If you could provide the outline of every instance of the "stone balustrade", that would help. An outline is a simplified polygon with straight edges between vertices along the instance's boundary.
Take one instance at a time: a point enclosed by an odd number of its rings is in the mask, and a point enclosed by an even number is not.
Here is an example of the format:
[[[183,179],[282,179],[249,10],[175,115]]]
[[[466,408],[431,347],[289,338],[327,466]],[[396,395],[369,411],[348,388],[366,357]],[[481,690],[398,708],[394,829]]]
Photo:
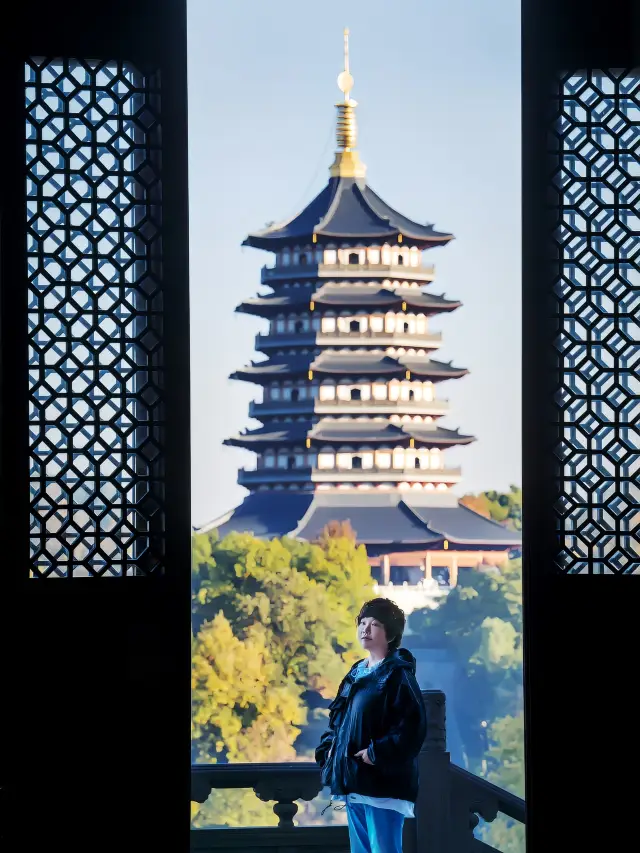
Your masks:
[[[525,804],[522,799],[451,763],[446,747],[446,702],[444,692],[437,690],[426,690],[422,692],[427,716],[427,734],[420,755],[420,787],[414,819],[406,820],[403,842],[404,853],[481,853],[499,852],[474,836],[480,818],[491,823],[499,813],[519,823],[525,823]],[[191,833],[191,851],[222,853],[244,850],[260,850],[287,853],[315,850],[319,853],[350,853],[347,826],[294,826],[294,819],[298,809],[297,800],[312,801],[322,790],[319,770],[314,763],[295,762],[272,764],[192,765],[192,801],[203,803],[214,788],[251,788],[260,800],[272,803],[279,822],[277,827],[265,827],[194,829]]]

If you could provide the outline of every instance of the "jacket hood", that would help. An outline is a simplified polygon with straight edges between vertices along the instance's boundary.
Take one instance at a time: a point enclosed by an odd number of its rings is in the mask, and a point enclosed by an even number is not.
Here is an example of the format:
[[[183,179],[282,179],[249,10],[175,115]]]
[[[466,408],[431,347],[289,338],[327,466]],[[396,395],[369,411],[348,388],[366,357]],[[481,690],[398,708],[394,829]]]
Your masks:
[[[412,653],[407,648],[400,648],[394,653],[393,658],[396,662],[397,666],[410,669],[411,673],[415,676],[416,670],[416,660]]]
[[[415,677],[416,669],[416,660],[412,653],[407,649],[403,648],[399,648],[390,654],[385,660],[380,663],[380,668],[389,669],[401,668],[409,670]],[[362,660],[360,660],[351,668],[350,673],[353,672]]]

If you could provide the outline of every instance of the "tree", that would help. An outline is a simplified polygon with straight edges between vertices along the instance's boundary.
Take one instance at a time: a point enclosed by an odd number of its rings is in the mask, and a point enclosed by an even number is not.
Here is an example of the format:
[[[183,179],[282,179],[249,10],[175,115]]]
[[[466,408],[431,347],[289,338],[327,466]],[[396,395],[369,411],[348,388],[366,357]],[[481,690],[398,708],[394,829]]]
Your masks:
[[[357,534],[351,524],[350,520],[331,521],[324,527],[315,543],[325,547],[330,539],[345,539],[349,540],[355,544],[357,540]]]
[[[349,522],[341,522],[339,528],[329,524],[322,533],[317,543],[310,545],[304,542],[288,540],[287,545],[291,550],[293,565],[318,584],[326,591],[332,612],[331,624],[334,635],[334,644],[349,661],[353,662],[363,654],[355,639],[355,620],[363,603],[373,595],[373,581],[365,547],[356,543],[355,534]]]
[[[464,505],[484,516],[498,522],[511,529],[519,531],[522,529],[522,488],[512,485],[508,493],[500,493],[494,490],[484,492],[479,495],[466,495],[460,500]]]
[[[519,796],[524,798],[524,730],[523,713],[513,716],[506,716],[495,721],[489,730],[490,746],[488,754],[491,769],[488,775],[489,781]],[[500,814],[496,819],[483,829],[483,840],[504,853],[525,853],[525,826]]]
[[[249,626],[242,641],[234,635],[230,623],[221,610],[211,622],[206,622],[197,635],[192,657],[192,739],[195,762],[242,761],[295,760],[294,742],[300,731],[298,727],[306,721],[306,714],[299,687],[283,678],[281,669],[272,657],[265,628],[259,624]]]
[[[456,685],[458,696],[456,711],[467,756],[471,767],[480,768],[484,755],[486,726],[502,716],[518,713],[522,705],[522,644],[521,560],[505,563],[499,570],[474,572],[461,574],[459,583],[436,610],[426,609],[414,611],[409,618],[409,627],[430,645],[448,647],[458,667],[459,677]]]
[[[193,755],[199,762],[308,760],[326,722],[327,707],[348,667],[362,655],[356,641],[355,618],[364,599],[372,594],[372,581],[365,549],[357,545],[349,529],[332,526],[313,544],[287,538],[265,541],[244,533],[231,533],[221,541],[215,533],[194,536],[193,559]],[[270,825],[275,819],[270,804],[261,804],[251,792],[216,791],[193,815],[193,825]],[[307,822],[315,819],[316,803],[300,808]]]

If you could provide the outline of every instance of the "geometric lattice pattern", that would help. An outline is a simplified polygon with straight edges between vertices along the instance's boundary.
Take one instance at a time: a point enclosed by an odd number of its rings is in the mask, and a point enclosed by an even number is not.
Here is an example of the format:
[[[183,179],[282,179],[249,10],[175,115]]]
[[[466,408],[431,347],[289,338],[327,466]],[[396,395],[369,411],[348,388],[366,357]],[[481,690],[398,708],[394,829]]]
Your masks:
[[[141,75],[129,64],[35,59],[25,64],[28,249],[30,404],[31,577],[128,576],[162,572],[164,553],[163,349],[162,344],[160,119],[158,79]]]
[[[556,217],[555,241],[557,262],[555,286],[559,380],[555,401],[558,418],[558,497],[555,505],[560,541],[557,569],[565,573],[613,574],[640,572],[640,266],[640,72],[592,71],[567,75],[560,80],[552,146],[555,156],[553,207]]]

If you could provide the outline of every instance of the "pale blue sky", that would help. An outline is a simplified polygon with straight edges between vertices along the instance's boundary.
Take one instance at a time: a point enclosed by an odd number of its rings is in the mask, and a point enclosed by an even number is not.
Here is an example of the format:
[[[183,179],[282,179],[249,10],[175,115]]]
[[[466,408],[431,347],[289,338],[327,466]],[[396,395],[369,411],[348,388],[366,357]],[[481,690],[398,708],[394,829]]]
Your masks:
[[[235,483],[237,469],[254,455],[221,445],[224,438],[251,424],[246,411],[257,387],[228,380],[227,375],[254,357],[253,338],[263,325],[259,319],[233,313],[238,302],[257,293],[261,266],[272,256],[240,245],[248,232],[295,214],[325,185],[333,155],[337,73],[341,70],[343,27],[351,29],[351,70],[356,82],[352,95],[358,102],[359,147],[370,185],[392,206],[420,222],[434,222],[437,229],[454,233],[456,241],[425,256],[436,264],[437,278],[431,289],[464,302],[463,307],[433,324],[445,334],[441,357],[471,370],[469,377],[440,386],[440,394],[453,404],[446,425],[479,438],[473,446],[448,452],[448,462],[464,466],[460,493],[520,484],[521,451],[520,308],[520,67],[519,3],[514,0],[387,0],[325,0],[316,4],[299,0],[189,0],[189,70],[193,523],[200,524],[238,504],[246,492]]]

